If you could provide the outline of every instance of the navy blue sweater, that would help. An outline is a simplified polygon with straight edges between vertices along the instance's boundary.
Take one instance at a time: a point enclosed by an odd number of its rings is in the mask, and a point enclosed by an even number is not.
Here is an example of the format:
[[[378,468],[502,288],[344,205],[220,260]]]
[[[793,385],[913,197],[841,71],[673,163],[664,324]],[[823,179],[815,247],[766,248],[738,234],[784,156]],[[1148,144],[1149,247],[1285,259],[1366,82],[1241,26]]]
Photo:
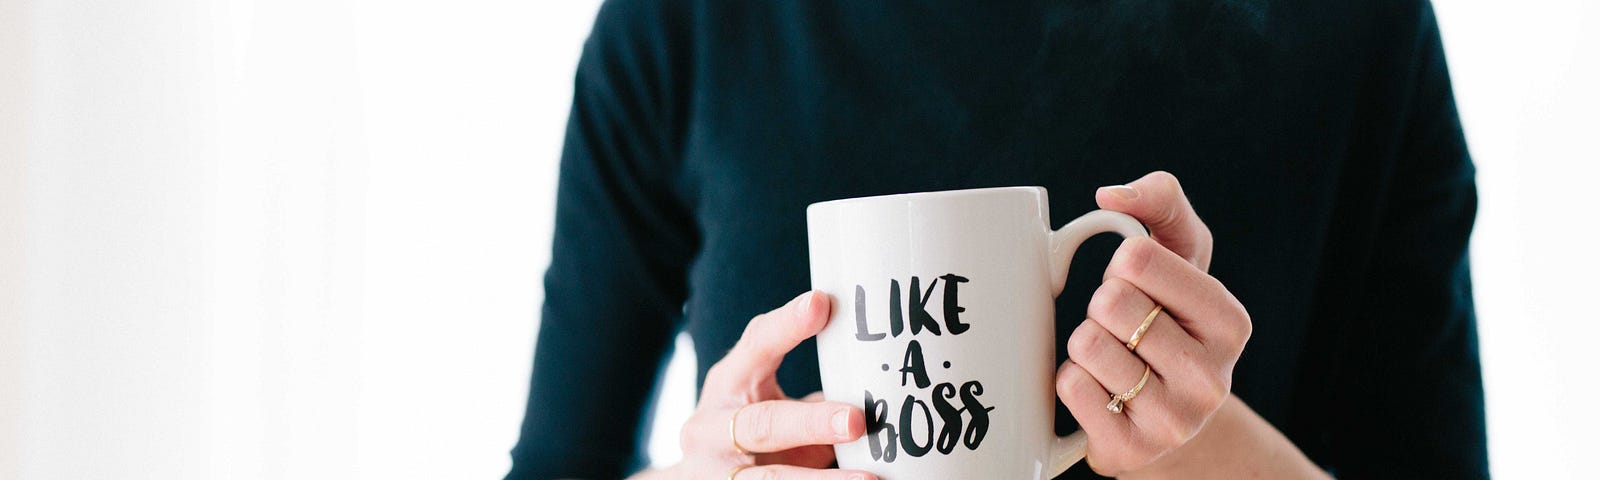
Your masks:
[[[1045,185],[1056,225],[1094,207],[1093,190],[1161,169],[1175,173],[1216,238],[1212,271],[1252,312],[1255,333],[1236,368],[1234,392],[1325,468],[1342,477],[1487,477],[1483,400],[1466,251],[1476,207],[1474,173],[1462,135],[1434,14],[1426,0],[1195,0],[877,1],[613,0],[602,5],[578,69],[559,182],[554,244],[526,414],[509,479],[617,478],[641,468],[652,397],[676,332],[692,336],[700,376],[734,344],[746,321],[809,288],[804,206],[822,200],[891,193],[1011,185]],[[1057,310],[1060,340],[1075,328],[1116,240],[1096,238],[1079,257]],[[790,354],[777,375],[784,390],[797,396],[819,389],[815,347],[809,341]],[[1074,427],[1063,407],[1057,429]],[[1066,477],[1092,477],[1081,465]]]

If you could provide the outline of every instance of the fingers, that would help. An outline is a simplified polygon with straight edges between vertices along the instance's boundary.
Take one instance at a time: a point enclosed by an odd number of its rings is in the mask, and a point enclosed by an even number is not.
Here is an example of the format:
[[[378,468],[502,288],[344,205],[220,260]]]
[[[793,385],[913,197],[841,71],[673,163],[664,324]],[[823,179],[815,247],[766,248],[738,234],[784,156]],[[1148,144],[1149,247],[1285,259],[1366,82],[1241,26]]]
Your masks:
[[[1164,308],[1189,335],[1208,347],[1237,356],[1251,332],[1248,314],[1240,303],[1220,282],[1154,241],[1146,238],[1131,238],[1124,241],[1113,256],[1105,275],[1105,279],[1120,278],[1135,286]]]
[[[1190,410],[1174,400],[1185,397],[1167,386],[1161,377],[1153,373],[1137,395],[1124,403],[1122,413],[1113,413],[1105,408],[1112,394],[1128,392],[1143,376],[1143,365],[1123,348],[1119,353],[1113,349],[1122,347],[1108,333],[1091,324],[1073,336],[1089,332],[1089,336],[1103,337],[1094,348],[1103,350],[1099,355],[1077,354],[1063,366],[1058,375],[1057,393],[1088,436],[1087,460],[1094,471],[1104,476],[1116,477],[1123,473],[1144,467],[1192,436],[1196,424],[1190,417]],[[1087,360],[1080,362],[1076,357],[1083,356]]]
[[[1097,402],[1101,409],[1087,413],[1091,417],[1125,418],[1126,428],[1112,430],[1110,435],[1094,430],[1097,426],[1083,424],[1090,437],[1089,459],[1096,472],[1110,477],[1139,468],[1193,436],[1207,410],[1205,382],[1192,379],[1203,375],[1202,371],[1193,367],[1193,360],[1175,366],[1186,373],[1167,377],[1152,362],[1149,377],[1145,380],[1146,362],[1126,348],[1122,341],[1093,321],[1086,321],[1077,328],[1067,342],[1070,360],[1088,374],[1104,393],[1086,388],[1071,394],[1087,397],[1083,402],[1086,409]],[[1131,391],[1143,378],[1146,382],[1132,398],[1123,403],[1121,412],[1111,412],[1105,408],[1110,396]],[[1074,415],[1084,424],[1084,416]]]
[[[753,462],[762,466],[743,467],[734,478],[875,479],[865,472],[821,469],[834,462],[832,445],[859,439],[866,431],[864,415],[860,408],[846,403],[825,401],[820,391],[799,400],[784,400],[774,375],[786,354],[807,338],[815,336],[826,324],[832,302],[827,296],[808,291],[775,310],[752,318],[735,346],[708,371],[699,406],[679,435],[690,477],[727,477],[739,463]]]
[[[878,478],[870,473],[859,471],[814,469],[783,465],[767,465],[747,467],[739,470],[737,474],[731,477],[732,480],[875,480]]]
[[[1191,440],[1229,394],[1232,369],[1252,331],[1249,316],[1237,299],[1216,279],[1207,274],[1214,241],[1207,226],[1199,219],[1175,177],[1165,172],[1155,172],[1126,185],[1100,188],[1095,199],[1102,208],[1130,214],[1151,230],[1151,237],[1126,239],[1111,260],[1100,288],[1091,299],[1086,320],[1067,341],[1070,360],[1058,374],[1058,393],[1089,436],[1088,464],[1102,475],[1113,476],[1139,469]],[[1153,374],[1140,392],[1126,404],[1122,415],[1111,414],[1103,408],[1110,394],[1098,395],[1097,387],[1111,393],[1123,393],[1142,376],[1146,364]],[[1147,317],[1151,320],[1136,350],[1125,347]]]
[[[1112,414],[1104,408],[1109,400],[1110,394],[1086,369],[1073,360],[1067,360],[1059,369],[1057,375],[1057,395],[1089,438],[1087,456],[1092,466],[1099,460],[1119,458],[1118,446],[1131,444],[1133,438],[1132,424],[1127,416]]]
[[[1157,171],[1124,185],[1102,187],[1096,193],[1096,202],[1102,208],[1121,212],[1131,215],[1149,227],[1152,238],[1171,249],[1202,270],[1207,270],[1211,259],[1213,242],[1209,229],[1198,217],[1176,178],[1168,172]]]
[[[782,464],[813,468],[828,468],[835,461],[835,452],[833,446],[828,444],[802,446],[771,454],[758,457],[757,462],[763,464]],[[815,403],[824,401],[823,392],[816,391],[798,400],[802,402]]]
[[[1214,278],[1150,238],[1127,239],[1112,257],[1104,282],[1089,302],[1088,320],[1067,340],[1072,367],[1062,369],[1057,391],[1089,435],[1089,464],[1101,475],[1115,476],[1140,468],[1189,441],[1228,396],[1232,368],[1250,334],[1250,319],[1238,301]],[[1125,407],[1122,415],[1111,414],[1104,409],[1110,393],[1124,393],[1141,378],[1146,362],[1154,373],[1147,384]],[[1125,345],[1158,303],[1162,306],[1135,351]],[[1108,393],[1100,395],[1094,385]]]
[[[1068,348],[1069,358],[1090,373],[1093,378],[1099,383],[1106,394],[1127,392],[1135,386],[1143,376],[1146,363],[1127,349],[1118,339],[1095,322],[1087,321],[1079,325],[1068,340]],[[1153,376],[1142,389],[1140,395],[1159,388],[1160,379]]]
[[[734,434],[742,447],[751,452],[774,452],[807,445],[822,445],[848,442],[860,437],[865,431],[864,413],[854,406],[840,402],[807,402],[779,400],[751,404],[737,411],[739,415],[734,423]]]
[[[771,378],[777,370],[785,355],[803,341],[817,334],[826,324],[831,306],[827,296],[816,292],[806,292],[778,309],[757,316],[750,321],[740,339],[728,354],[708,371],[705,388],[714,393],[706,398],[739,398],[745,403],[755,400],[749,393],[756,386]]]
[[[734,441],[745,451],[751,453],[779,452],[809,445],[829,445],[848,442],[860,437],[865,431],[865,420],[863,412],[855,406],[839,402],[807,402],[792,400],[771,400],[728,409],[719,414],[696,415],[684,429],[682,444],[699,446],[702,453],[735,452]]]
[[[1118,277],[1113,277],[1104,281],[1088,302],[1088,318],[1113,335],[1123,346],[1130,341],[1133,334],[1154,309],[1157,304],[1136,286]],[[1204,347],[1183,329],[1164,308],[1146,330],[1137,349],[1137,356],[1149,362],[1157,372],[1167,376],[1184,376],[1195,361],[1206,354]]]

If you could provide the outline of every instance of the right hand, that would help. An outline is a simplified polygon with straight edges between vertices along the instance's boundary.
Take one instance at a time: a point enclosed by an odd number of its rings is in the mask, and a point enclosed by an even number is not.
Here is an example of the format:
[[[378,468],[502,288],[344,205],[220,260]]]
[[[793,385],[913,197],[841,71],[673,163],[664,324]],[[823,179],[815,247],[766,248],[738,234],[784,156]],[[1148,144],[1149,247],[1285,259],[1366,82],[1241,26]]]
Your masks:
[[[833,444],[855,441],[865,433],[865,418],[862,409],[846,403],[822,401],[819,392],[798,400],[785,396],[774,375],[785,355],[802,341],[819,333],[828,321],[831,303],[825,294],[813,291],[803,294],[781,307],[752,319],[736,345],[708,371],[697,408],[680,433],[683,462],[664,470],[648,472],[639,478],[723,479],[742,465],[755,465],[739,470],[734,480],[773,480],[794,479],[817,480],[877,480],[873,474],[860,471],[828,469],[834,460]],[[749,454],[740,454],[734,446],[734,439]],[[730,427],[737,413],[737,422]]]

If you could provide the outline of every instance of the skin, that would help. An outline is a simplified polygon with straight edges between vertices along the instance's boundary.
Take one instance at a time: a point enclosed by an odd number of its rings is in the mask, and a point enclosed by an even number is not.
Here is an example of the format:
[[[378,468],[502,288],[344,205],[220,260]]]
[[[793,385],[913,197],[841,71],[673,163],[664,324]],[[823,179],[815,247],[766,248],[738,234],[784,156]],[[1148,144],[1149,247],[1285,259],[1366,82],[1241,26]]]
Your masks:
[[[1091,299],[1086,319],[1067,340],[1069,359],[1057,370],[1057,394],[1088,435],[1088,464],[1100,475],[1134,479],[1199,478],[1252,479],[1330,478],[1278,431],[1230,392],[1233,369],[1251,333],[1251,320],[1244,306],[1216,279],[1208,274],[1213,238],[1188,201],[1177,179],[1167,172],[1154,172],[1126,185],[1103,187],[1095,194],[1099,207],[1129,214],[1148,226],[1152,237],[1126,239],[1113,256],[1100,287]],[[753,319],[732,351],[709,370],[698,407],[681,432],[684,461],[671,467],[639,473],[634,479],[687,479],[724,478],[740,465],[757,465],[740,471],[735,479],[875,480],[871,473],[826,468],[833,460],[832,444],[853,441],[865,433],[864,413],[854,405],[822,401],[817,394],[791,400],[778,386],[774,374],[785,353],[824,328],[831,303],[821,294],[809,291],[779,308]],[[1140,394],[1115,415],[1104,408],[1112,392],[1125,392],[1138,382],[1148,364],[1152,376]],[[1164,307],[1134,352],[1123,345],[1157,303]],[[746,451],[769,452],[746,456],[735,451],[729,437],[729,421],[738,412],[735,434]]]
[[[798,400],[787,397],[776,382],[775,373],[784,355],[805,339],[815,336],[827,323],[831,304],[823,293],[806,292],[780,308],[753,318],[738,342],[726,356],[709,369],[698,405],[679,435],[684,460],[669,468],[644,471],[630,478],[644,480],[728,478],[728,474],[741,465],[756,465],[739,471],[734,480],[768,480],[791,479],[820,480],[876,480],[876,476],[866,472],[825,468],[835,460],[831,444],[851,442],[865,433],[865,416],[860,408],[846,403],[822,401],[820,391]],[[742,448],[756,455],[739,454],[734,448],[728,427],[737,412],[737,423],[733,428]]]

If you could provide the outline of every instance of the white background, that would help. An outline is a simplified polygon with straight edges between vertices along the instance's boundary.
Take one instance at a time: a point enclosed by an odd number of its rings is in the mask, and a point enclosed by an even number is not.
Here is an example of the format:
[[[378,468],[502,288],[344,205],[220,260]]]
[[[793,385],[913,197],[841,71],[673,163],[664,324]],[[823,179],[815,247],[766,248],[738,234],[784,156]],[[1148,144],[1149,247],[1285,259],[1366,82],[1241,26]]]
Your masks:
[[[503,474],[522,413],[543,268],[548,258],[554,175],[576,58],[597,1],[117,0],[62,2],[0,0],[0,478],[300,479],[305,478],[493,478]],[[1587,456],[1600,449],[1595,360],[1597,271],[1595,214],[1600,100],[1600,6],[1582,0],[1517,2],[1437,1],[1466,129],[1478,164],[1482,206],[1472,252],[1489,404],[1492,467],[1501,478],[1579,478]],[[689,359],[677,358],[671,370],[652,451],[664,463],[677,458],[674,431],[692,404]]]

